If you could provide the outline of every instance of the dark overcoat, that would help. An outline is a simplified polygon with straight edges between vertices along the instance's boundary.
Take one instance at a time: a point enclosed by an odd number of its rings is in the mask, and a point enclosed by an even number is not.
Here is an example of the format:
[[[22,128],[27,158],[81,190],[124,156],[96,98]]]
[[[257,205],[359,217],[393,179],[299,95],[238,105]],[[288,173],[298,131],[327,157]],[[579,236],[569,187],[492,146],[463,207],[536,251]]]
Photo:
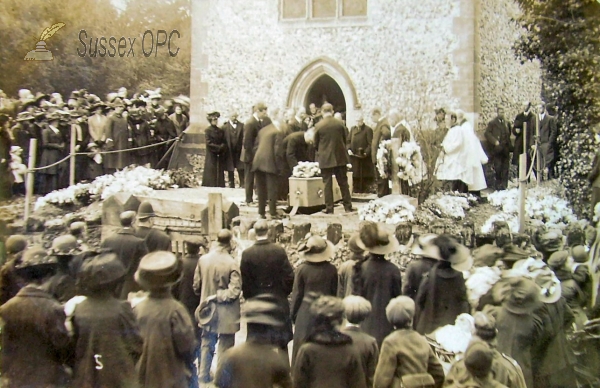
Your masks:
[[[174,124],[172,120],[167,117],[162,119],[158,117],[155,126],[156,136],[158,141],[162,142],[167,140],[177,138],[178,134]]]
[[[267,240],[257,240],[255,244],[242,252],[240,267],[242,282],[242,290],[245,299],[249,299],[262,294],[272,294],[277,298],[279,307],[281,308],[287,318],[285,326],[280,329],[281,338],[281,345],[286,345],[292,338],[292,324],[288,299],[289,294],[292,292],[294,281],[294,271],[288,259],[286,252],[284,248]]]
[[[454,325],[456,319],[461,313],[470,313],[470,306],[468,302],[465,281],[462,273],[451,268],[449,262],[438,262],[430,271],[427,277],[424,278],[419,288],[415,302],[416,306],[415,323],[415,329],[420,333],[424,335],[432,332],[438,328],[447,325]]]
[[[304,136],[304,131],[297,131],[299,132],[294,132],[285,137],[279,150],[282,163],[281,170],[283,175],[291,176],[293,169],[299,162],[312,161],[309,151],[309,146],[306,142]]]
[[[377,161],[376,157],[380,142],[391,139],[391,129],[389,123],[386,118],[381,118],[377,123],[373,131],[373,139],[371,145],[371,159],[374,165],[376,165]]]
[[[402,295],[408,296],[414,300],[416,296],[424,276],[428,274],[431,269],[437,262],[437,260],[423,257],[418,259],[412,260],[408,265],[404,274],[402,291]]]
[[[188,254],[183,257],[182,262],[183,260],[182,276],[179,284],[174,287],[173,292],[174,296],[185,306],[193,321],[195,321],[195,312],[199,304],[199,297],[195,294],[193,286],[194,274],[198,263],[199,257],[198,255],[192,255]]]
[[[33,286],[26,286],[13,298],[0,308],[0,317],[3,321],[1,357],[0,361],[1,383],[2,387],[61,387],[67,385],[68,378],[63,366],[68,349],[70,341],[66,328],[64,324],[66,317],[62,306],[47,293]]]
[[[194,326],[188,312],[184,306],[168,294],[162,297],[149,297],[137,305],[134,309],[141,335],[144,340],[143,350],[137,368],[140,384],[146,388],[189,388],[191,373],[189,366],[193,360],[193,355],[196,345],[196,336]]]
[[[326,262],[305,262],[297,268],[294,280],[292,295],[292,307],[291,316],[295,326],[293,341],[292,364],[294,361],[297,353],[300,347],[305,341],[314,326],[313,318],[309,310],[312,303],[318,296],[323,295],[336,296],[337,290],[337,271],[333,264]]]
[[[122,230],[108,237],[102,242],[101,247],[109,249],[115,252],[127,270],[127,272],[123,279],[122,287],[120,291],[120,295],[122,299],[127,299],[129,292],[134,292],[140,289],[134,279],[134,274],[137,269],[141,259],[147,252],[146,244],[143,240],[135,236],[135,232],[133,228],[123,228]]]
[[[41,145],[42,151],[41,158],[38,166],[41,167],[50,165],[60,160],[63,156],[66,145],[65,140],[61,134],[53,131],[50,127],[45,127],[42,132],[42,141]],[[40,171],[41,173],[46,174],[55,175],[59,173],[59,165],[54,166]]]
[[[158,229],[151,227],[139,226],[136,227],[135,236],[144,240],[148,253],[158,251],[171,251],[172,249],[171,239],[167,233]]]
[[[367,387],[373,387],[374,376],[379,356],[379,349],[375,338],[363,332],[359,327],[353,326],[348,326],[341,331],[352,338],[353,346],[357,351],[361,359],[361,364],[366,381]]]
[[[514,149],[512,163],[518,166],[519,160],[519,155],[523,153],[524,147],[523,140],[525,124],[527,132],[525,142],[526,140],[525,150],[528,152],[532,144],[535,128],[535,120],[534,115],[531,111],[527,114],[521,112],[515,117],[512,132],[515,137]]]
[[[187,128],[189,124],[189,120],[187,116],[184,114],[179,115],[179,116],[175,113],[174,113],[169,116],[169,118],[173,123],[175,127],[177,135],[177,136],[181,136],[181,135]]]
[[[225,132],[221,129],[215,126],[210,126],[205,130],[206,150],[206,156],[202,182],[202,186],[207,187],[225,187],[224,177],[224,173],[229,156],[226,139]]]
[[[265,125],[263,119],[263,125],[252,115],[246,122],[243,127],[243,146],[240,157],[242,162],[247,163],[252,163],[254,158],[255,146],[256,139],[258,135],[259,130]]]
[[[226,171],[233,171],[234,169],[243,170],[245,166],[241,160],[241,154],[243,147],[243,143],[244,127],[243,123],[236,121],[232,126],[231,121],[227,121],[222,128],[225,132],[226,136],[228,151],[230,154],[228,159],[228,163],[226,167]]]
[[[135,316],[129,303],[109,296],[103,297],[89,297],[75,307],[72,320],[74,331],[75,348],[72,387],[93,388],[134,388],[138,387],[135,365],[142,352],[143,340],[140,335]]]
[[[118,115],[115,113],[109,117],[107,129],[107,140],[112,138],[112,145],[107,149],[111,151],[131,149],[134,141],[127,121],[122,115]],[[108,154],[103,155],[105,168],[114,169],[122,169],[133,163],[133,159],[132,152],[120,152]]]
[[[304,132],[308,130],[308,126],[306,122],[304,121],[300,122],[294,117],[288,122],[290,129],[291,132]]]
[[[376,338],[379,347],[386,336],[393,331],[393,327],[387,319],[385,310],[390,300],[401,295],[402,284],[400,271],[395,265],[388,261],[382,256],[369,254],[368,259],[362,263],[359,272],[354,274],[360,279],[358,286],[361,289],[355,289],[354,293],[362,296],[370,302],[372,306],[372,310],[368,317],[362,322],[361,327],[364,332]]]
[[[278,130],[275,126],[271,124],[260,130],[256,138],[258,146],[256,150],[252,164],[252,170],[264,172],[272,174],[278,174],[278,169],[276,161],[276,154],[277,138],[280,132]]]
[[[373,130],[367,125],[363,124],[362,126],[355,126],[351,128],[349,138],[348,150],[351,150],[354,155],[349,157],[352,165],[352,170],[355,177],[372,178],[374,174],[374,166],[371,158],[373,135]]]
[[[129,124],[133,139],[132,146],[136,148],[139,147],[144,147],[157,143],[155,136],[151,132],[150,126],[146,120],[142,119],[138,119],[136,120],[130,119]],[[154,167],[158,161],[157,156],[157,147],[149,147],[134,151],[132,157],[133,162],[139,165],[143,165],[147,163]]]
[[[512,147],[510,139],[510,128],[507,120],[496,117],[488,123],[487,127],[484,133],[487,143],[487,150],[491,155],[495,155],[508,157]],[[499,145],[495,145],[496,141],[498,141]]]
[[[298,352],[297,359],[293,366],[293,377],[294,387],[301,388],[367,388],[366,379],[361,364],[361,359],[353,346],[351,337],[341,332],[333,331],[329,332],[320,332],[312,334]]]
[[[222,388],[271,388],[275,386],[283,388],[292,388],[289,363],[286,359],[287,355],[282,352],[271,344],[260,343],[253,340],[249,340],[246,342],[236,346],[225,352],[218,364],[214,382],[217,387]]]
[[[444,381],[444,371],[437,357],[426,339],[413,330],[407,329],[396,330],[386,337],[380,349],[380,355],[375,374],[375,387],[394,387],[399,386],[393,380],[399,380],[404,376],[413,374],[428,373],[432,376],[435,382],[435,387],[441,387]]]
[[[321,169],[333,168],[348,165],[348,157],[346,149],[347,137],[347,130],[342,122],[332,117],[326,117],[316,125],[315,130],[314,144],[317,152],[317,161]]]

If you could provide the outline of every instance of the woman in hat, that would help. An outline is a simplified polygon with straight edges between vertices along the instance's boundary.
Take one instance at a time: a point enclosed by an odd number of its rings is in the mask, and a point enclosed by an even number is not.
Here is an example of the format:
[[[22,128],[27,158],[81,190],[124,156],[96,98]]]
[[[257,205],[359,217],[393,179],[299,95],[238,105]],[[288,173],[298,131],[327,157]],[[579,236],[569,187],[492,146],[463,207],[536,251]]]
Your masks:
[[[65,152],[66,142],[59,129],[59,114],[52,113],[47,116],[48,124],[42,131],[42,139],[41,143],[42,153],[39,166],[42,167],[51,165],[60,160]],[[44,169],[39,172],[42,176],[43,187],[42,194],[46,194],[58,189],[60,168],[58,164]]]
[[[113,105],[115,112],[108,118],[106,134],[106,149],[112,151],[123,151],[105,155],[104,160],[105,173],[113,173],[126,167],[132,163],[132,157],[131,152],[125,151],[132,147],[133,139],[131,135],[127,120],[125,116],[125,104],[121,101],[116,101]]]
[[[155,251],[143,257],[135,274],[135,279],[141,287],[149,292],[149,296],[141,302],[135,306],[134,310],[144,342],[142,354],[137,367],[140,384],[144,387],[149,388],[156,387],[189,388],[191,372],[189,367],[193,359],[194,351],[196,347],[196,337],[193,323],[185,307],[171,296],[171,287],[180,280],[182,272],[182,262],[173,253],[164,251]]]
[[[21,261],[15,265],[16,274],[27,284],[16,296],[0,307],[0,317],[3,321],[0,372],[0,385],[4,387],[67,387],[68,376],[63,366],[68,350],[69,336],[65,327],[65,314],[62,306],[43,290],[43,284],[56,271],[57,263],[55,258],[47,255],[42,247],[30,247],[25,253]]]
[[[395,265],[385,259],[386,254],[396,252],[400,249],[400,245],[394,234],[385,230],[382,225],[371,222],[366,222],[360,227],[358,245],[368,253],[364,262],[357,262],[354,268],[353,283],[353,294],[362,296],[372,304],[372,312],[362,323],[361,328],[368,334],[376,338],[379,347],[384,339],[393,329],[392,325],[386,320],[385,309],[390,300],[401,295],[402,284],[400,271]]]
[[[116,254],[109,251],[105,251],[83,262],[78,280],[78,286],[85,298],[71,309],[68,321],[72,329],[73,341],[75,347],[73,365],[73,387],[130,388],[139,387],[135,366],[142,352],[143,342],[134,313],[129,303],[125,303],[114,297],[116,291],[127,271]]]
[[[359,237],[357,232],[348,240],[348,248],[351,253],[349,259],[342,263],[338,270],[338,289],[337,296],[340,298],[344,298],[352,294],[352,284],[354,267],[356,263],[364,261],[364,251],[357,243]]]
[[[210,125],[205,131],[206,147],[206,154],[204,170],[202,181],[202,186],[207,187],[225,187],[224,174],[228,153],[226,137],[225,133],[222,129],[218,127],[218,120],[220,116],[220,112],[213,112],[206,115]]]
[[[361,363],[360,357],[353,346],[351,337],[339,331],[343,319],[344,307],[341,299],[331,296],[321,296],[311,304],[310,312],[314,318],[313,332],[308,337],[298,352],[296,361],[293,365],[293,377],[294,387],[303,388],[321,387],[336,388],[367,388],[366,381]]]
[[[73,258],[83,252],[79,248],[76,238],[71,235],[64,235],[55,238],[52,243],[52,246],[49,253],[57,258],[58,264],[58,268],[56,273],[49,281],[47,285],[47,291],[56,298],[59,302],[64,303],[73,297],[77,294],[76,286],[77,278],[76,268],[73,265]]]
[[[292,293],[291,316],[295,326],[293,340],[292,363],[294,363],[298,351],[313,327],[313,318],[310,313],[310,307],[312,303],[318,296],[323,295],[335,296],[337,292],[337,271],[334,265],[329,262],[334,256],[334,247],[332,243],[319,236],[311,236],[304,245],[300,248],[301,258],[305,260],[296,270]]]
[[[189,120],[184,111],[182,107],[184,101],[176,99],[174,99],[174,108],[174,113],[170,114],[169,118],[173,123],[178,137],[180,137],[187,128],[189,124]]]
[[[432,267],[441,259],[439,255],[439,249],[431,242],[438,236],[435,234],[425,234],[417,238],[411,250],[411,254],[416,257],[416,258],[409,263],[404,274],[402,291],[402,295],[408,296],[415,300],[419,287],[424,276],[428,274]]]
[[[414,379],[419,379],[428,384],[421,386],[441,387],[444,381],[444,372],[440,362],[427,341],[424,337],[412,329],[415,310],[415,302],[407,296],[400,296],[391,300],[386,308],[386,318],[393,325],[395,330],[385,338],[382,345],[376,370],[374,388],[388,388],[400,386],[410,387],[409,380]]]
[[[473,260],[468,249],[448,235],[440,235],[431,241],[438,249],[441,260],[431,269],[427,277],[423,279],[416,297],[416,322],[415,329],[424,336],[445,325],[453,325],[457,317],[461,314],[470,312],[470,306],[468,302],[466,286],[462,271],[468,271],[472,265]]]
[[[517,277],[510,280],[510,289],[507,297],[500,308],[488,309],[490,313],[495,313],[496,319],[498,351],[512,357],[520,366],[524,375],[527,387],[534,387],[534,383],[532,367],[532,347],[539,339],[543,331],[543,322],[534,312],[540,308],[542,304],[540,300],[541,290],[534,281],[523,277]]]
[[[243,315],[248,327],[248,333],[246,342],[236,346],[224,353],[218,364],[214,384],[220,388],[270,388],[277,386],[284,388],[291,388],[290,368],[287,353],[281,350],[277,342],[273,340],[273,334],[285,325],[286,317],[284,312],[271,294],[262,294],[248,300],[245,304]]]

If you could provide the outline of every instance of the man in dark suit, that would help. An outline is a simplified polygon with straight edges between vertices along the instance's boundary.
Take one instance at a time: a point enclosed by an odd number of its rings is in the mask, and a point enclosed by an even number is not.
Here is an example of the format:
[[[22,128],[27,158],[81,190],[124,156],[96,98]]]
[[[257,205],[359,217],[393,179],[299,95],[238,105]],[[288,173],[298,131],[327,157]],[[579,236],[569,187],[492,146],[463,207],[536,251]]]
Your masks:
[[[252,165],[251,167],[256,178],[258,201],[258,212],[261,218],[266,218],[266,213],[265,215],[267,200],[269,204],[269,218],[277,218],[276,205],[278,194],[279,182],[278,167],[276,162],[277,148],[277,140],[280,134],[279,127],[282,123],[275,121],[261,130],[256,138],[258,146],[255,152]]]
[[[314,128],[305,132],[295,132],[289,135],[283,140],[281,153],[285,154],[283,158],[290,173],[294,170],[292,169],[301,162],[312,161],[310,157],[310,148],[314,143],[314,134],[315,136]]]
[[[90,135],[87,120],[87,111],[80,109],[76,109],[70,112],[72,130],[74,129],[76,143],[75,150],[77,152],[83,152],[87,151],[87,147],[90,142]],[[77,155],[75,158],[76,162],[75,177],[75,182],[77,183],[88,179],[88,165],[91,160],[87,155]]]
[[[292,338],[292,326],[290,316],[289,304],[287,298],[292,291],[294,279],[294,271],[291,266],[284,248],[268,240],[268,223],[262,219],[255,223],[256,243],[242,252],[240,267],[242,282],[243,297],[247,300],[262,294],[269,294],[273,295],[281,309],[285,312],[287,318],[285,326],[281,328],[277,340],[279,346],[287,353],[287,344]]]
[[[267,125],[270,121],[267,116],[267,107],[264,103],[260,102],[253,107],[253,116],[244,124],[243,135],[243,146],[240,157],[244,165],[245,179],[244,177],[246,200],[247,204],[253,204],[254,179],[254,173],[252,166],[255,150],[257,136],[260,129]]]
[[[325,209],[323,212],[327,214],[333,214],[334,207],[332,177],[335,175],[341,191],[343,203],[346,212],[353,212],[351,196],[347,179],[347,170],[348,158],[346,150],[347,136],[347,131],[343,123],[339,120],[333,118],[333,107],[330,103],[325,103],[321,110],[323,118],[315,128],[315,138],[314,142],[317,153],[317,161],[319,164],[324,183]]]
[[[374,108],[371,114],[372,121],[377,124],[373,130],[373,139],[371,145],[371,157],[373,164],[375,167],[375,173],[377,185],[377,196],[382,197],[391,193],[388,180],[387,178],[382,178],[376,168],[377,164],[377,151],[382,141],[391,139],[391,129],[387,118],[382,117],[382,113],[380,108]]]
[[[235,187],[234,173],[236,168],[237,169],[240,182],[240,187],[244,187],[244,164],[241,160],[241,154],[243,146],[244,125],[238,121],[238,114],[237,110],[233,110],[230,114],[229,120],[221,127],[225,132],[227,142],[228,150],[230,154],[231,165],[227,166],[230,189]]]
[[[153,217],[156,216],[150,202],[144,201],[139,206],[137,214],[137,222],[135,236],[144,240],[148,253],[158,251],[172,251],[171,239],[169,235],[161,230],[154,228]]]
[[[304,107],[300,107],[294,116],[290,118],[289,123],[290,128],[291,132],[305,131],[308,130],[308,125],[306,121],[306,110]]]
[[[120,214],[120,221],[122,228],[119,232],[108,237],[101,243],[101,248],[110,250],[117,255],[127,270],[126,274],[122,280],[122,284],[119,291],[120,298],[126,300],[129,293],[138,291],[139,287],[134,279],[134,275],[138,267],[140,261],[143,256],[147,254],[147,249],[144,240],[135,236],[135,230],[133,227],[133,223],[136,213],[133,211],[126,211]]]
[[[487,148],[491,165],[494,171],[494,181],[491,186],[496,190],[506,190],[508,182],[511,146],[510,135],[510,127],[504,115],[504,108],[498,105],[497,110],[497,115],[493,120],[489,122],[484,134],[488,144]]]
[[[512,162],[512,164],[519,166],[519,157],[524,151],[527,155],[527,169],[531,164],[531,157],[529,152],[531,147],[535,129],[535,115],[533,111],[531,103],[529,101],[525,101],[522,106],[522,111],[515,117],[512,132],[515,137],[514,148]],[[525,145],[523,137],[525,133]]]
[[[373,178],[374,168],[371,157],[371,146],[373,138],[373,130],[365,124],[362,115],[357,120],[356,126],[352,127],[350,131],[348,146],[348,152],[352,166],[353,176],[354,181],[353,186],[355,192],[366,193],[371,185]]]
[[[545,103],[543,102],[538,105],[539,145],[538,155],[541,159],[541,165],[542,171],[538,171],[537,174],[542,173],[545,177],[550,179],[554,178],[554,172],[549,168],[553,165],[556,158],[555,151],[558,134],[556,121],[555,117],[548,114]]]

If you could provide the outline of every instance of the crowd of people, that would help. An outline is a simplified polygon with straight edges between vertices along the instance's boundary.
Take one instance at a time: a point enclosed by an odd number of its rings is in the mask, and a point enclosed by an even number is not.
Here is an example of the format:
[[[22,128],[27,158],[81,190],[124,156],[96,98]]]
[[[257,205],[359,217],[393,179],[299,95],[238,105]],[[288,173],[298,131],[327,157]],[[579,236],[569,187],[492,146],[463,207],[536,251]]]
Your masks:
[[[2,113],[0,117],[0,193],[4,199],[15,193],[24,193],[24,176],[29,160],[30,139],[37,139],[35,185],[36,193],[43,194],[69,186],[69,161],[58,163],[70,154],[71,139],[75,136],[76,168],[75,182],[90,181],[101,175],[111,173],[133,164],[156,167],[168,150],[171,141],[180,137],[189,124],[190,99],[183,95],[163,101],[160,89],[143,91],[132,95],[123,87],[114,93],[109,93],[104,100],[84,89],[73,91],[65,102],[63,96],[58,93],[47,94],[41,93],[34,95],[27,89],[20,90],[18,100],[10,101],[3,97]],[[160,167],[167,167],[168,161],[163,160]]]
[[[153,227],[155,213],[150,202],[142,202],[137,210],[120,214],[121,230],[105,238],[99,250],[88,247],[85,223],[71,223],[69,233],[55,238],[49,251],[29,243],[24,236],[12,235],[5,242],[8,257],[0,270],[0,316],[2,323],[0,385],[8,387],[195,387],[213,384],[219,387],[516,387],[521,388],[576,387],[575,355],[566,335],[599,315],[589,261],[588,247],[595,237],[573,228],[565,238],[559,231],[541,229],[530,236],[508,236],[498,222],[496,239],[471,251],[452,236],[431,234],[413,236],[410,228],[400,228],[395,233],[378,223],[363,222],[347,243],[349,253],[338,269],[331,263],[336,249],[331,242],[317,235],[310,236],[298,246],[301,262],[294,270],[283,246],[269,239],[269,221],[259,218],[248,233],[253,245],[241,250],[231,230],[222,229],[212,243],[200,236],[187,236],[183,256],[173,255],[169,235]],[[502,278],[473,301],[464,275],[482,267],[495,268]],[[459,358],[446,359],[437,346],[444,331],[457,338],[468,336]],[[402,254],[409,265],[402,270],[387,259],[389,254]],[[244,321],[247,327],[246,342],[236,344],[236,335]],[[598,361],[587,352],[586,363]]]

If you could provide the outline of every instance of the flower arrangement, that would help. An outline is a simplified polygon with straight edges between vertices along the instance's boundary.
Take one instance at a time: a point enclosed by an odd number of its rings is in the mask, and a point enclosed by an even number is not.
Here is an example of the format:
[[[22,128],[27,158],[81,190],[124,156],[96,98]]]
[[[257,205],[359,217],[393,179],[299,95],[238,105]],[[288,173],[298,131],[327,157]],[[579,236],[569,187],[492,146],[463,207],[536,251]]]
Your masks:
[[[518,233],[519,229],[519,223],[518,216],[514,214],[510,214],[502,212],[493,215],[487,219],[481,228],[481,233],[488,234],[492,232],[494,227],[494,222],[499,221],[506,221],[510,228],[511,232]]]
[[[302,178],[309,178],[316,177],[320,176],[321,172],[318,162],[300,162],[293,168],[292,175],[293,177]]]
[[[528,190],[525,207],[526,216],[531,219],[533,224],[541,225],[542,224],[549,228],[557,228],[562,230],[569,224],[578,220],[569,203],[565,200],[556,196],[551,188],[542,186],[534,188]],[[502,210],[503,215],[496,215],[491,217],[501,216],[512,220],[516,220],[518,212],[519,193],[517,189],[506,190],[498,191],[489,195],[488,200],[490,204]],[[518,232],[518,223],[517,221],[514,228],[510,227],[514,232]],[[485,229],[489,224],[489,219],[484,225]]]
[[[480,298],[488,293],[489,290],[500,280],[502,272],[498,267],[493,267],[484,266],[480,267],[476,267],[469,273],[465,283],[467,290],[467,295],[469,303],[474,310],[478,306]]]
[[[156,170],[140,166],[126,168],[113,174],[100,176],[90,183],[73,185],[63,189],[54,191],[43,197],[38,198],[35,205],[36,210],[44,206],[49,203],[59,206],[74,204],[81,198],[88,197],[92,200],[105,199],[119,192],[128,192],[134,195],[144,195],[156,190],[162,190],[174,187],[170,174],[162,170]]]
[[[423,160],[420,147],[416,142],[411,141],[407,142],[403,142],[398,151],[398,157],[396,158],[396,162],[399,168],[398,177],[406,182],[411,186],[412,186],[422,181],[423,177]]]
[[[438,193],[431,196],[422,204],[419,210],[425,213],[430,213],[430,217],[424,216],[420,217],[427,219],[427,223],[437,218],[448,218],[458,220],[463,220],[466,216],[465,210],[466,212],[468,210],[477,203],[477,198],[473,195],[454,192],[448,192],[444,193]]]
[[[377,166],[376,166],[381,178],[387,178],[391,175],[390,156],[390,152],[389,147],[391,143],[391,140],[385,140],[380,143],[377,152],[376,156]]]
[[[396,199],[389,199],[384,200],[378,199],[371,201],[364,206],[360,208],[358,212],[360,220],[380,222],[393,225],[404,222],[410,222],[414,221],[414,214],[416,209],[405,197],[400,197]]]

